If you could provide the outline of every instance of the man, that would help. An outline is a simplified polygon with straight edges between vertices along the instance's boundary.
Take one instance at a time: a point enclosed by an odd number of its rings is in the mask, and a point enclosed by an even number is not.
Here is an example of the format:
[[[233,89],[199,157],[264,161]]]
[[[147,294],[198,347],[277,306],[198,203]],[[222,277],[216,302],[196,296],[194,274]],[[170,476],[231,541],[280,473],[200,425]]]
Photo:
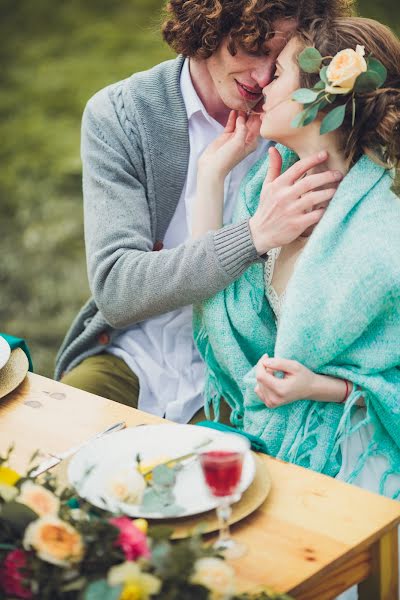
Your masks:
[[[255,161],[266,153],[265,142],[235,168],[225,182],[224,228],[196,240],[190,240],[191,207],[196,187],[196,163],[205,147],[223,131],[230,109],[249,111],[261,103],[263,89],[273,78],[276,58],[298,23],[345,10],[341,0],[331,0],[327,3],[316,0],[213,0],[172,0],[167,6],[168,15],[163,27],[164,39],[179,53],[179,57],[103,89],[89,101],[83,117],[82,146],[85,235],[89,280],[93,296],[79,313],[64,341],[57,358],[56,377],[68,384],[179,422],[202,418],[203,364],[193,342],[191,325],[192,305],[203,301],[228,285],[253,263],[263,259],[268,250],[293,240],[306,229],[299,229],[305,214],[286,209],[289,201],[293,207],[297,198],[294,186],[279,176],[281,167],[277,153],[273,154],[269,173],[268,204],[262,202],[252,220],[236,224],[229,224],[240,181]],[[325,161],[325,156],[316,156],[294,166],[292,184],[309,169]],[[322,214],[311,205],[307,226],[318,221]],[[335,174],[326,171],[326,184],[335,181]],[[229,409],[226,405],[222,420],[228,421]]]

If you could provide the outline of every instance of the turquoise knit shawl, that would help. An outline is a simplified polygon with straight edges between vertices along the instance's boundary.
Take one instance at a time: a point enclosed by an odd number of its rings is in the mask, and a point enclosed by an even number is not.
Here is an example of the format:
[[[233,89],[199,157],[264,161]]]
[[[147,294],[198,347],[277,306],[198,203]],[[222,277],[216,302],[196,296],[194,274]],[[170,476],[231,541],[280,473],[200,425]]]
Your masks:
[[[224,397],[231,407],[233,424],[263,439],[272,456],[336,477],[341,465],[340,443],[355,430],[351,423],[351,412],[357,409],[355,402],[361,395],[366,399],[367,417],[356,429],[372,422],[374,434],[367,449],[359,459],[349,480],[353,482],[370,456],[381,454],[387,456],[389,465],[379,484],[383,494],[388,478],[400,471],[400,199],[390,190],[393,182],[390,173],[363,156],[342,181],[322,220],[315,229],[301,255],[287,288],[278,329],[273,312],[265,296],[263,263],[254,264],[230,286],[196,308],[194,318],[195,340],[207,366],[205,393],[206,408],[211,402],[218,413],[219,400]],[[314,372],[350,379],[356,386],[345,404],[323,403],[303,399],[275,409],[267,408],[254,393],[255,380],[253,367],[264,353],[299,361]],[[259,161],[244,180],[234,220],[239,221],[250,217],[256,209],[269,161]],[[278,146],[283,158],[283,168],[287,169],[297,157],[285,147]],[[400,497],[400,489],[393,496]]]

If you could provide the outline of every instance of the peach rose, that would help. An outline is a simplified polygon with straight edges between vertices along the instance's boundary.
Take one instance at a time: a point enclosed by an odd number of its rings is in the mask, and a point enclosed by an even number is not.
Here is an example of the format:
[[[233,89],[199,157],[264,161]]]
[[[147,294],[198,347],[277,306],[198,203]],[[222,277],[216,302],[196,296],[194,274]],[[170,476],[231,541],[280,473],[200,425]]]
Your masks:
[[[341,51],[335,55],[328,67],[326,75],[329,82],[325,89],[328,93],[337,94],[345,94],[349,92],[353,89],[357,77],[362,73],[367,71],[367,64],[364,57],[365,51],[364,46],[357,45],[356,50],[350,49],[346,49]]]
[[[201,558],[196,561],[194,565],[194,571],[190,581],[196,584],[202,585],[210,590],[210,600],[229,600],[235,593],[235,573],[232,567],[223,560],[219,558],[210,557],[208,558]]]
[[[30,481],[26,481],[21,487],[19,496],[16,499],[17,502],[24,504],[34,511],[41,517],[47,515],[57,515],[59,508],[59,500],[55,495],[45,488]]]
[[[61,566],[70,566],[70,564],[78,562],[82,559],[84,549],[82,539],[79,533],[74,527],[54,516],[45,516],[29,524],[25,531],[23,542],[24,548],[28,550],[32,548],[36,551],[38,556],[44,561]]]

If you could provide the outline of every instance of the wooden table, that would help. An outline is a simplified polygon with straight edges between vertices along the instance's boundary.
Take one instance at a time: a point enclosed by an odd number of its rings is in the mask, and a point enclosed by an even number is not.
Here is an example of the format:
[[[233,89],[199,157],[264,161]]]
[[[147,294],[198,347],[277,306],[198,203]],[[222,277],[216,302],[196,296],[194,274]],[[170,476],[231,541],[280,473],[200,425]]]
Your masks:
[[[271,474],[273,486],[270,494],[262,507],[234,527],[235,536],[246,543],[249,549],[248,554],[235,564],[241,589],[251,590],[260,585],[267,585],[279,591],[289,593],[299,600],[329,600],[355,583],[359,583],[360,600],[398,600],[398,561],[397,528],[400,522],[400,503],[379,496],[310,471],[262,455]],[[40,376],[30,374],[18,389],[0,401],[0,452],[6,450],[11,442],[16,442],[14,465],[16,469],[23,469],[29,456],[37,449],[53,452],[61,451],[118,421],[125,420],[129,426],[145,423],[164,422],[158,418]]]

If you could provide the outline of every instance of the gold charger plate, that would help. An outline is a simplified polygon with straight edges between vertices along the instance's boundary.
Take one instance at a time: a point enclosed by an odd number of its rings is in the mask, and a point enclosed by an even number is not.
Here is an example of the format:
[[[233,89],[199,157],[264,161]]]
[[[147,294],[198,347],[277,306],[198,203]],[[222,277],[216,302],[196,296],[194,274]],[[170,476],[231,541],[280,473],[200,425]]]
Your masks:
[[[253,481],[237,503],[232,505],[232,515],[229,524],[233,524],[243,519],[260,507],[269,494],[271,487],[271,478],[265,461],[257,454],[253,453],[256,469]],[[185,517],[153,521],[148,520],[155,525],[162,524],[173,527],[174,531],[170,538],[174,539],[182,539],[191,535],[194,529],[201,526],[201,532],[205,534],[217,531],[219,527],[215,509],[213,510],[189,517]]]

